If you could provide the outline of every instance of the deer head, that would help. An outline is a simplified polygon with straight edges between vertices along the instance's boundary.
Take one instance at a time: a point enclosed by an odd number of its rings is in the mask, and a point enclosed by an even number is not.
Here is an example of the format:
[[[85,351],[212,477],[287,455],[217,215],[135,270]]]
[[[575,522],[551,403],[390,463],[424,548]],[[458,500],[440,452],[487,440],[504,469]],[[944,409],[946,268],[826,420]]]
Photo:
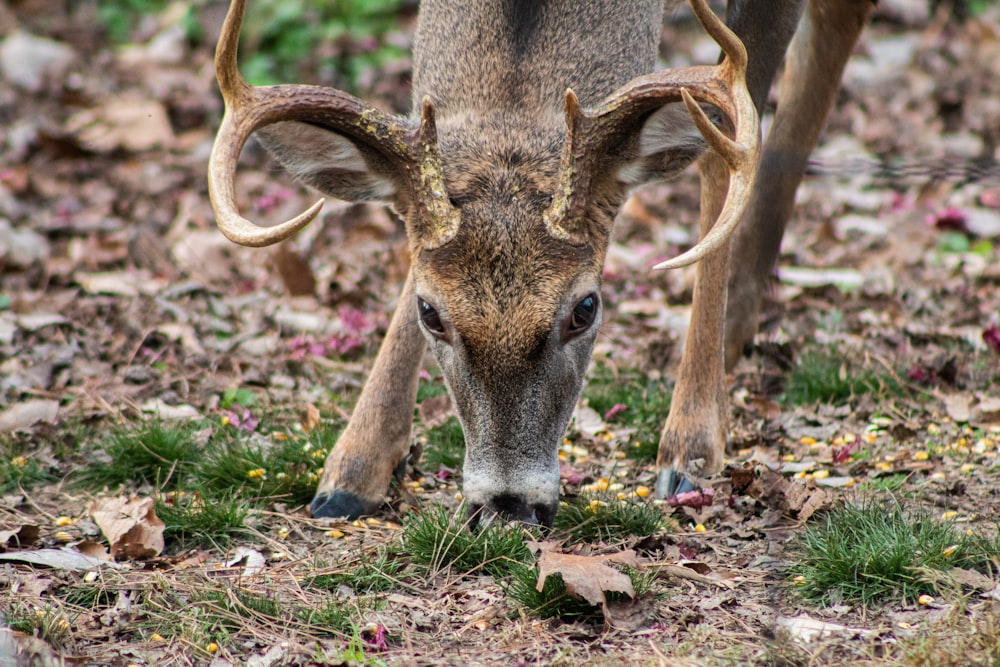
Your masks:
[[[727,54],[721,65],[670,70],[635,78],[586,111],[570,89],[565,92],[562,109],[458,104],[430,83],[423,92],[421,72],[414,73],[419,109],[410,119],[388,115],[339,90],[310,86],[251,87],[238,75],[236,53],[245,0],[234,0],[226,19],[215,61],[227,110],[209,162],[209,189],[220,230],[234,242],[261,247],[289,237],[318,215],[321,201],[292,220],[265,229],[238,214],[234,191],[235,166],[244,142],[256,130],[267,148],[296,176],[332,196],[362,201],[381,200],[394,206],[406,222],[416,299],[398,306],[412,312],[440,366],[458,410],[467,442],[463,490],[471,508],[531,522],[552,523],[559,497],[558,447],[580,392],[602,315],[601,272],[615,215],[630,185],[684,167],[704,148],[693,127],[730,165],[730,191],[716,226],[696,247],[658,268],[688,265],[722,246],[738,222],[752,183],[759,140],[758,119],[745,85],[746,52],[740,42],[701,0],[692,0],[697,16]],[[721,112],[734,128],[732,140],[709,119],[701,105]]]

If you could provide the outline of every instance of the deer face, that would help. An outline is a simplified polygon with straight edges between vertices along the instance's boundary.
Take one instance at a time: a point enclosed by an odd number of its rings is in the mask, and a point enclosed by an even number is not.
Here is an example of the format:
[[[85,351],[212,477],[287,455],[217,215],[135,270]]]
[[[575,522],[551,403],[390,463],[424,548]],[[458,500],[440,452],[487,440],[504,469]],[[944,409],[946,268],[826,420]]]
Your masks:
[[[537,188],[537,170],[530,174],[494,166],[488,171],[463,171],[463,182],[448,184],[462,217],[457,236],[441,248],[420,252],[413,267],[417,298],[412,307],[454,398],[466,439],[463,491],[475,521],[480,511],[486,518],[494,514],[531,523],[551,524],[558,504],[559,482],[558,448],[578,397],[601,320],[600,280],[606,242],[577,246],[554,240],[543,222],[543,213],[550,201],[550,187]]]

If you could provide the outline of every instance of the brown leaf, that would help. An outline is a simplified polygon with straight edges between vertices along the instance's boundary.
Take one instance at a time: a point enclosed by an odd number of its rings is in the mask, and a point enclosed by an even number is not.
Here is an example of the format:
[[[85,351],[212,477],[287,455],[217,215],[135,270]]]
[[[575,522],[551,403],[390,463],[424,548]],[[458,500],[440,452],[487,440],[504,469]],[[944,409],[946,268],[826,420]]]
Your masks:
[[[123,497],[100,499],[91,503],[88,510],[95,522],[107,538],[113,555],[117,559],[146,559],[158,555],[164,548],[164,524],[154,513],[154,499],[133,497],[129,499]]]
[[[634,551],[627,550],[618,553],[605,555],[585,556],[546,551],[541,552],[538,563],[539,574],[536,588],[541,591],[548,575],[559,573],[570,596],[582,599],[593,605],[603,605],[605,601],[604,592],[621,592],[634,598],[634,591],[629,576],[611,567],[607,563],[614,562],[638,568],[639,564]]]
[[[285,243],[278,245],[276,250],[272,255],[272,260],[287,291],[293,296],[300,296],[311,295],[315,293],[317,281],[307,260],[296,250]]]
[[[304,414],[302,418],[302,427],[304,432],[308,433],[310,432],[321,424],[321,414],[318,408],[310,403],[305,406]]]
[[[57,417],[59,408],[59,402],[55,400],[41,399],[34,399],[16,404],[0,414],[0,432],[18,431],[27,429],[37,422],[54,423]]]
[[[0,550],[4,550],[9,546],[14,546],[18,548],[22,548],[32,544],[38,539],[40,533],[38,525],[25,524],[14,530],[10,530],[0,531]]]
[[[99,108],[82,111],[71,117],[67,122],[67,130],[76,135],[82,146],[98,152],[108,152],[118,149],[133,151],[142,151],[173,144],[174,136],[166,109],[160,102],[126,94],[112,98]]]

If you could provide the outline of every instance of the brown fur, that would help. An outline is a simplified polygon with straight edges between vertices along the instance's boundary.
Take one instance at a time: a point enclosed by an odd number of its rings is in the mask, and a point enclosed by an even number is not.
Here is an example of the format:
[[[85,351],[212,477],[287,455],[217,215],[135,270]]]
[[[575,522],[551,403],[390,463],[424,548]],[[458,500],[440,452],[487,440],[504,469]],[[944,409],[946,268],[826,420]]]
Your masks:
[[[388,200],[406,218],[414,265],[379,355],[348,426],[329,458],[312,509],[317,517],[371,512],[381,502],[393,470],[406,455],[420,360],[429,341],[456,403],[466,436],[465,493],[472,506],[523,520],[551,521],[557,505],[559,483],[557,449],[579,392],[600,319],[599,303],[594,327],[567,336],[574,306],[600,288],[601,270],[614,217],[630,185],[675,173],[695,158],[704,144],[683,117],[657,111],[641,117],[602,155],[585,204],[585,243],[573,245],[555,237],[541,220],[558,188],[559,155],[566,135],[563,114],[564,90],[573,88],[584,107],[594,106],[619,87],[655,68],[662,0],[424,0],[414,45],[414,101],[427,97],[434,102],[445,189],[461,221],[456,234],[432,250],[423,235],[434,226],[407,197],[406,178],[369,147],[332,132],[283,123],[264,132],[266,145],[295,174],[333,196]],[[806,25],[822,26],[796,37],[776,121],[765,151],[752,205],[735,244],[732,289],[737,298],[727,307],[728,252],[719,252],[699,265],[691,324],[669,416],[660,442],[659,472],[703,475],[720,469],[729,420],[724,370],[756,329],[756,314],[803,167],[838,85],[825,67],[840,71],[870,10],[870,0],[802,0],[809,3]],[[800,0],[732,0],[727,17],[749,51],[748,87],[759,110],[801,13]],[[702,161],[702,235],[712,226],[726,193],[726,168],[713,152]],[[442,337],[420,323],[419,299],[435,308],[445,332]],[[655,150],[640,154],[641,138]]]

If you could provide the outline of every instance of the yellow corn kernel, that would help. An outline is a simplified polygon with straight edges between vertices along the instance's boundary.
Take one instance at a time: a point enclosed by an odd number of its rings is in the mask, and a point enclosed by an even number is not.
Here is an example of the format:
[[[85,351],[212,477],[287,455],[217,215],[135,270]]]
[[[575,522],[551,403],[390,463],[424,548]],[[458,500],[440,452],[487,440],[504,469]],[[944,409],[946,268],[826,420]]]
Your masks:
[[[53,536],[56,541],[60,542],[65,543],[69,542],[73,540],[73,536],[69,533],[64,531],[58,531]]]
[[[924,594],[919,596],[917,600],[918,604],[926,606],[934,603],[934,598],[928,594]]]
[[[343,538],[346,534],[344,532],[337,529],[333,529],[328,531],[327,535],[332,538],[337,539]]]
[[[941,433],[941,429],[938,425],[934,423],[929,423],[926,429],[927,433],[933,435],[937,435]]]
[[[793,462],[796,460],[796,456],[793,454],[786,454],[781,457],[781,460],[785,462]]]
[[[916,461],[925,461],[929,459],[930,455],[926,450],[921,450],[913,453],[912,459]]]
[[[218,643],[212,642],[205,646],[205,651],[212,654],[216,653],[219,649]]]
[[[798,587],[802,587],[807,586],[808,582],[805,576],[801,575],[796,575],[793,579],[793,585]]]
[[[816,438],[809,436],[804,436],[800,438],[800,444],[805,445],[813,445],[817,443]]]
[[[266,473],[265,469],[261,468],[257,468],[248,471],[246,476],[250,479],[263,479]]]
[[[955,519],[958,515],[958,511],[947,511],[941,514],[942,520],[950,520]]]
[[[635,490],[635,495],[640,496],[638,497],[644,498],[648,497],[651,491],[648,487],[644,486],[638,486]]]
[[[706,532],[706,528],[703,523],[698,523],[700,524],[695,525],[694,530],[697,532]]]
[[[958,544],[954,544],[949,546],[943,550],[942,554],[945,558],[949,558],[955,553],[958,548]]]
[[[829,470],[818,470],[812,473],[812,477],[815,479],[824,479],[829,477]]]
[[[965,463],[960,468],[961,473],[969,473],[975,471],[977,467],[976,465],[969,463]]]
[[[60,516],[56,518],[55,523],[57,526],[64,527],[72,525],[74,521],[70,517],[66,516]]]

